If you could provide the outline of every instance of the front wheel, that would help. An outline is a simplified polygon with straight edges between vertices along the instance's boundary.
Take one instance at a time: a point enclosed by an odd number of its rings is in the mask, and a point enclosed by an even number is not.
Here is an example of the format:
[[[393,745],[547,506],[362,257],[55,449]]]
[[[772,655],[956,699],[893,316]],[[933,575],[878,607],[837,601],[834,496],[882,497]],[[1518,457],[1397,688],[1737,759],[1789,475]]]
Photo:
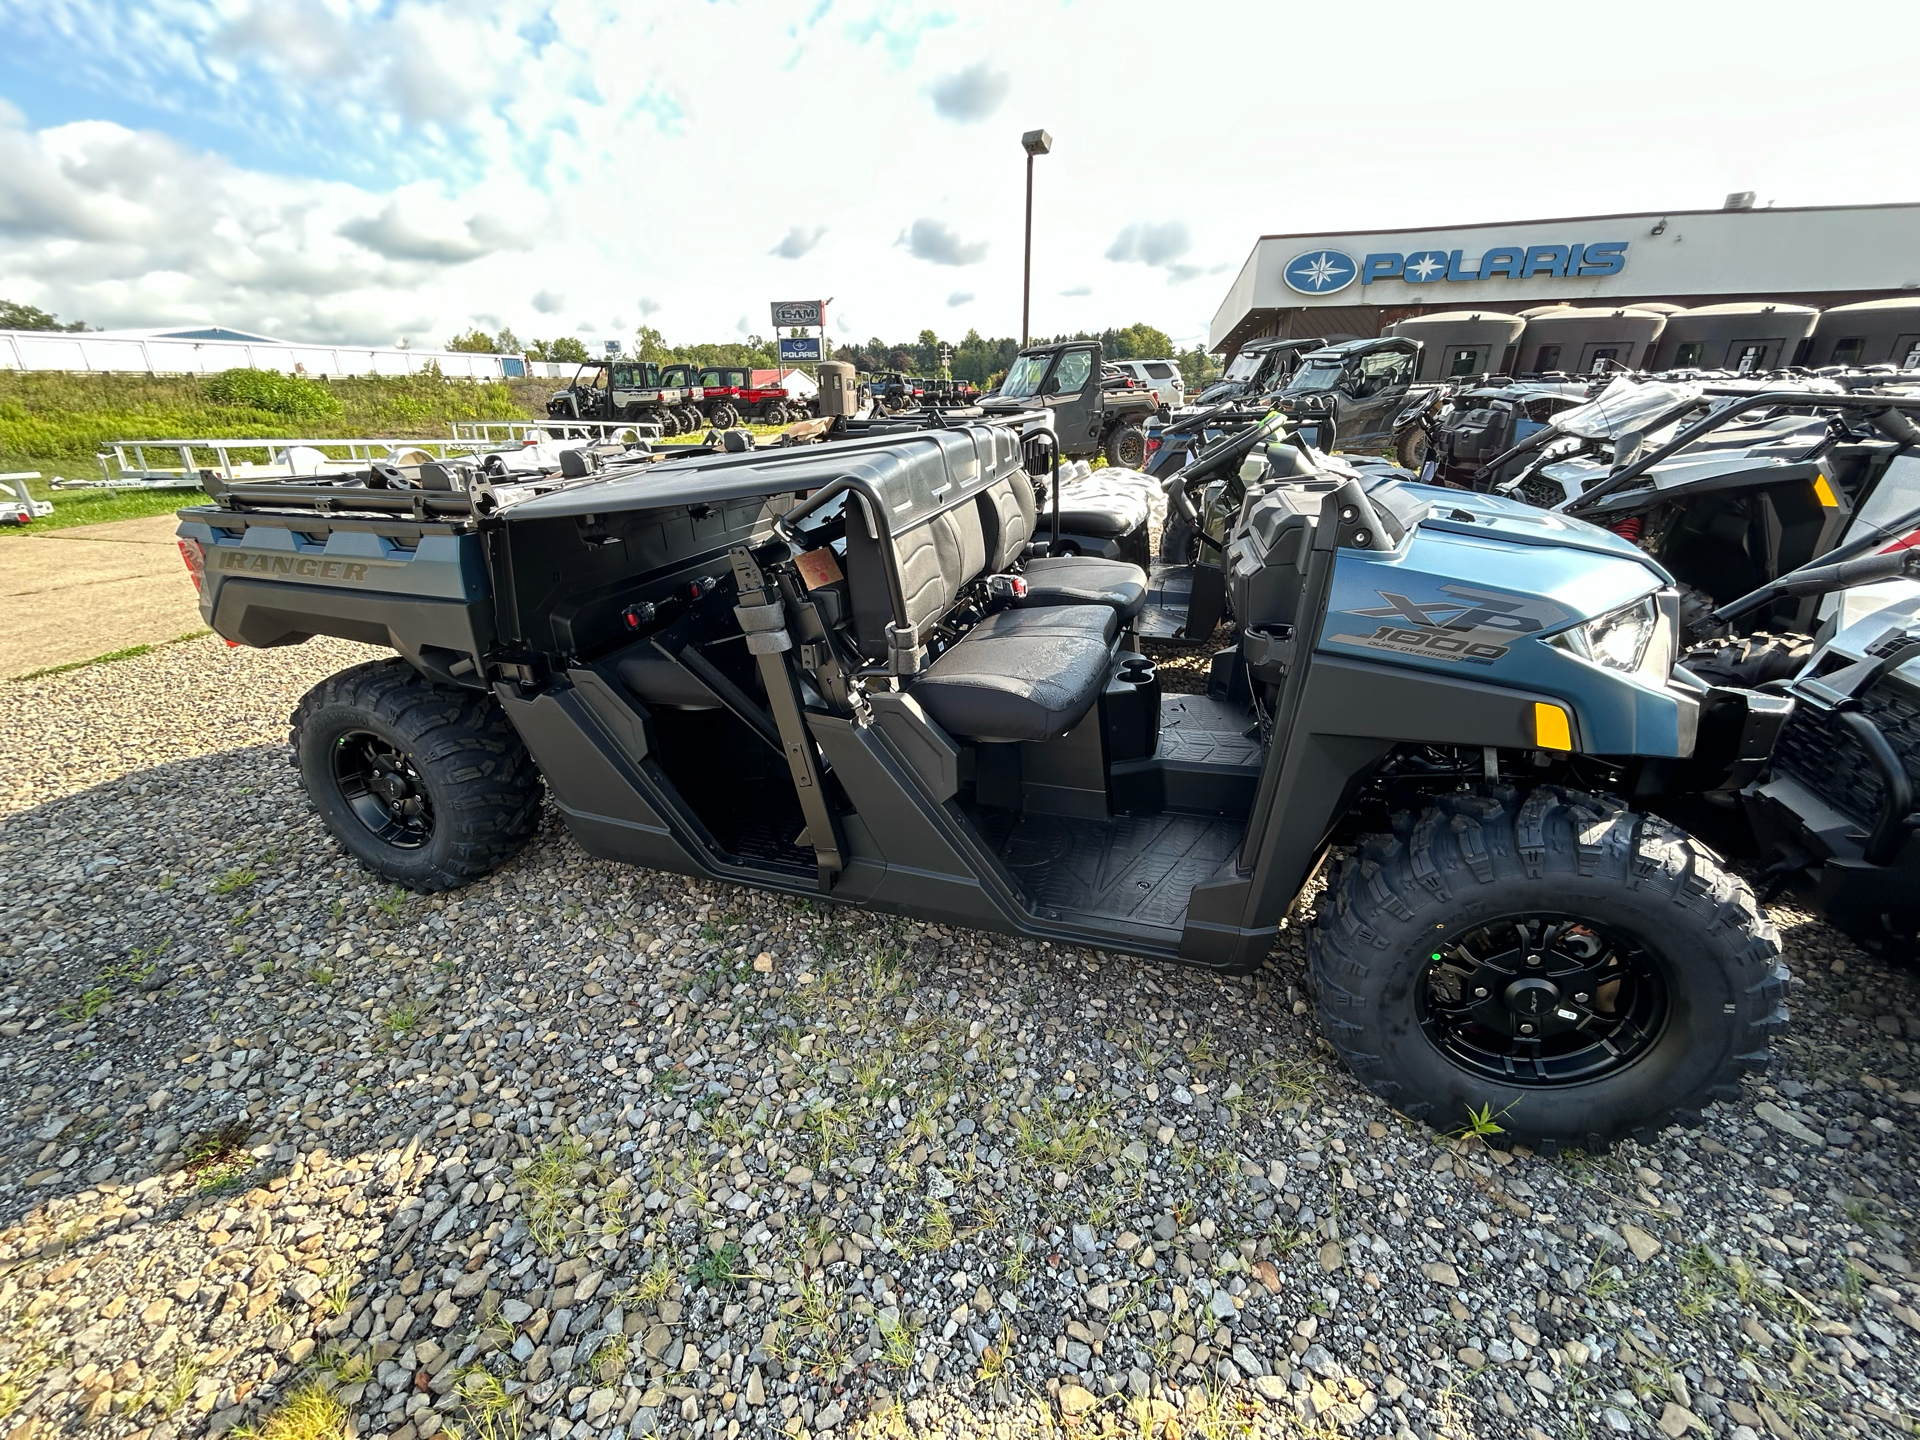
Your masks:
[[[1778,635],[1761,632],[1742,638],[1708,641],[1690,648],[1678,663],[1710,684],[1751,688],[1796,676],[1810,657],[1814,647],[1812,637],[1798,634]]]
[[[1192,564],[1198,559],[1198,534],[1185,517],[1170,508],[1162,530],[1158,558],[1163,562],[1173,564]]]
[[[710,423],[715,427],[723,430],[733,428],[738,425],[740,418],[738,409],[730,402],[724,401],[714,404],[709,413]]]
[[[422,893],[455,888],[487,874],[515,855],[540,824],[540,777],[531,756],[491,695],[433,684],[400,659],[364,664],[330,677],[305,695],[292,715],[290,742],[303,785],[321,819],[344,848],[377,876]]]
[[[1397,438],[1394,449],[1394,457],[1399,467],[1418,473],[1425,463],[1430,449],[1429,437],[1422,426],[1415,425],[1408,428]]]
[[[1741,1073],[1765,1068],[1768,1038],[1785,1027],[1787,979],[1776,933],[1745,883],[1725,870],[1705,847],[1664,822],[1581,792],[1543,785],[1524,796],[1506,789],[1447,797],[1413,823],[1365,840],[1329,885],[1308,947],[1321,1030],[1358,1078],[1398,1110],[1444,1130],[1483,1121],[1549,1154],[1563,1145],[1598,1152],[1628,1135],[1646,1141],[1668,1123],[1696,1123],[1705,1103],[1738,1098]]]
[[[1138,470],[1144,465],[1146,458],[1146,434],[1138,424],[1124,423],[1111,428],[1105,437],[1103,452],[1108,464],[1120,468]]]

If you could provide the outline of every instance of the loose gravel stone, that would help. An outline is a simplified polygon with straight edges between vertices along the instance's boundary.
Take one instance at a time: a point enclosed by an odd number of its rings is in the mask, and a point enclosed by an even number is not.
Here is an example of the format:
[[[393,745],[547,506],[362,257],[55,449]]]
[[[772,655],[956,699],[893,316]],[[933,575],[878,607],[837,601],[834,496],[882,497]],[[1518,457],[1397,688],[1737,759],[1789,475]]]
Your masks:
[[[591,860],[552,822],[513,865],[462,892],[422,899],[373,883],[326,839],[286,767],[285,717],[306,687],[367,653],[338,641],[256,653],[205,641],[0,689],[0,870],[9,907],[0,957],[0,1427],[21,1440],[68,1433],[178,1440],[257,1426],[297,1394],[322,1400],[363,1440],[423,1440],[440,1433],[591,1437],[791,1435],[1142,1433],[1495,1437],[1889,1435],[1919,1419],[1920,1276],[1910,1259],[1920,1016],[1914,985],[1791,908],[1774,906],[1797,978],[1779,1065],[1703,1123],[1605,1156],[1540,1157],[1437,1136],[1398,1117],[1332,1065],[1306,1014],[1297,920],[1259,976],[1235,979],[733,889]]]

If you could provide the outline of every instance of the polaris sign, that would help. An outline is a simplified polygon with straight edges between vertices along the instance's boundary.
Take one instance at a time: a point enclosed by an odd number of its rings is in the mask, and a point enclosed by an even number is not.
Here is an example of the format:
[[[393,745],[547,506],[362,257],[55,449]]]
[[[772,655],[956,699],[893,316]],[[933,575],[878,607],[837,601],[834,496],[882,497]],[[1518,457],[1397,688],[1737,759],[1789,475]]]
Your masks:
[[[1342,250],[1322,248],[1301,253],[1281,270],[1286,285],[1297,293],[1318,297],[1343,291],[1357,279],[1363,288],[1381,280],[1401,280],[1409,284],[1460,283],[1500,279],[1581,278],[1619,274],[1625,267],[1629,241],[1614,242],[1492,246],[1468,263],[1462,249],[1369,253],[1357,262]]]

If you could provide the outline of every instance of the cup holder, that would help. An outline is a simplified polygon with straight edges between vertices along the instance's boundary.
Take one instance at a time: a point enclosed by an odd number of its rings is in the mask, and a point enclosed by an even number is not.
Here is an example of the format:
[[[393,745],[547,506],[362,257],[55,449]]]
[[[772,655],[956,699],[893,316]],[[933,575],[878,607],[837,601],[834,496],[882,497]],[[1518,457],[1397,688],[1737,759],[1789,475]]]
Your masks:
[[[1123,662],[1118,677],[1126,684],[1142,687],[1153,685],[1157,678],[1157,670],[1152,661],[1143,657],[1134,657]]]

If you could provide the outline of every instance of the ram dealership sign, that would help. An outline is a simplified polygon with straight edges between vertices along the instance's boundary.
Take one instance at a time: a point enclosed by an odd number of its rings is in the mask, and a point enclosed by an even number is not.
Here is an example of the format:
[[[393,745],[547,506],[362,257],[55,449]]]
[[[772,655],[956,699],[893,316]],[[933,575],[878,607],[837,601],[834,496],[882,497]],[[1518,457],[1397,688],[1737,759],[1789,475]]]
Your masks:
[[[1417,284],[1594,277],[1617,274],[1624,269],[1630,241],[1495,245],[1471,256],[1462,249],[1428,249],[1409,252],[1379,251],[1364,254],[1359,260],[1339,248],[1323,247],[1300,253],[1282,268],[1286,286],[1301,294],[1318,297],[1337,293],[1357,281],[1363,288],[1381,280],[1395,279]]]

